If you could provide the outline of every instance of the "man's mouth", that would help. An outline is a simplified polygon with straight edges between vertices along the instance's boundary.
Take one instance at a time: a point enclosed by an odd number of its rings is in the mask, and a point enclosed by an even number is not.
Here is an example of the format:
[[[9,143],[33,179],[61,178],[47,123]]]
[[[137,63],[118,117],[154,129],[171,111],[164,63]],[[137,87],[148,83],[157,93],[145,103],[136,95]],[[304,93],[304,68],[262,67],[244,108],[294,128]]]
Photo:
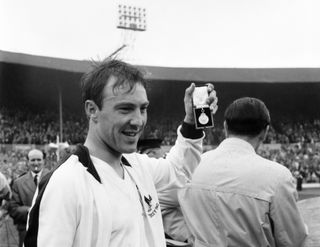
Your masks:
[[[127,136],[132,137],[133,137],[137,136],[140,132],[141,131],[137,131],[125,130],[127,131],[123,131],[122,133]]]

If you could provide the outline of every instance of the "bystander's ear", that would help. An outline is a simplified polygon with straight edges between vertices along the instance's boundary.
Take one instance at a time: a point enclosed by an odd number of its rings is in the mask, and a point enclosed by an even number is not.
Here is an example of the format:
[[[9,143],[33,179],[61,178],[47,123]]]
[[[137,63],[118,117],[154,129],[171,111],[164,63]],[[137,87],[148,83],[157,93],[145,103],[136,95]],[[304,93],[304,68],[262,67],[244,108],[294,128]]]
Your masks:
[[[262,139],[260,139],[262,143],[266,138],[269,130],[269,125],[267,125],[264,130],[260,133],[261,137],[260,138]]]
[[[225,120],[224,123],[224,131],[225,137],[228,137],[228,126]]]
[[[96,123],[98,118],[97,112],[98,114],[99,110],[99,109],[95,102],[91,100],[86,100],[85,103],[85,111],[87,116],[89,120],[91,120]]]

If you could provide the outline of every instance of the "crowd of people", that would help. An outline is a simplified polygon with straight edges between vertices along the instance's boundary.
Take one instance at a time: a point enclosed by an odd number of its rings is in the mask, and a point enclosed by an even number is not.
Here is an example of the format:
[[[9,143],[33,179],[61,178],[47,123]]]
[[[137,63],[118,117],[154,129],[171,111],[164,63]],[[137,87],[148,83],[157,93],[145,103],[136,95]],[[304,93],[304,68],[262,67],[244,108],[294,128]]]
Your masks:
[[[0,109],[0,144],[32,144],[39,145],[48,144],[52,142],[56,142],[57,137],[60,133],[60,125],[59,115],[56,113],[48,111],[36,113],[24,108],[15,109],[2,107]],[[68,112],[63,122],[63,132],[64,140],[71,144],[79,143],[83,142],[86,134],[86,119],[82,117],[79,117],[74,114]]]
[[[261,148],[259,151],[261,155],[269,159],[276,161],[290,169],[297,176],[303,176],[303,182],[320,182],[319,176],[320,166],[320,125],[320,119],[314,119],[294,122],[286,120],[272,122],[264,143],[269,144],[281,144],[279,148],[275,149]],[[26,160],[26,150],[16,150],[8,144],[18,144],[45,145],[51,143],[55,143],[59,134],[59,119],[57,114],[50,112],[34,113],[26,109],[10,109],[3,107],[0,110],[0,144],[7,144],[7,146],[0,149],[0,170],[11,180],[15,178],[24,172]],[[172,146],[177,138],[177,134],[175,129],[180,123],[179,119],[162,117],[158,119],[151,118],[147,125],[141,138],[146,138],[161,139],[164,146]],[[79,117],[74,114],[68,113],[63,125],[63,132],[64,140],[71,145],[84,142],[84,139],[87,132],[87,120],[83,117]],[[218,146],[225,138],[225,134],[221,125],[217,122],[215,128],[205,130],[206,136],[204,143],[210,150],[210,146]],[[47,150],[46,164],[48,168],[54,167],[57,162],[57,153],[53,150]]]
[[[11,109],[4,107],[0,107],[0,144],[30,144],[43,145],[56,142],[57,137],[60,133],[60,122],[58,113],[55,113],[47,111],[39,113],[35,113],[27,109],[20,108],[18,109]],[[302,143],[316,143],[320,142],[320,119],[314,119],[310,120],[306,119],[302,121],[285,120],[272,121],[270,129],[266,138],[265,143],[278,143],[283,144]],[[175,129],[182,121],[177,117],[172,117],[160,116],[160,117],[150,118],[143,134],[144,137],[161,138],[163,141],[163,145],[173,146],[177,135]],[[73,113],[68,112],[64,114],[65,118],[63,122],[63,141],[67,142],[71,145],[79,143],[83,143],[87,132],[87,120],[83,115],[79,116]],[[216,122],[215,128],[206,130],[205,145],[217,145],[225,138],[222,123]]]
[[[300,178],[303,183],[320,183],[320,145],[311,143],[298,143],[293,145],[287,144],[281,145],[279,149],[271,149],[265,148],[258,151],[259,154],[264,157],[277,162],[283,165],[289,169],[296,178]]]

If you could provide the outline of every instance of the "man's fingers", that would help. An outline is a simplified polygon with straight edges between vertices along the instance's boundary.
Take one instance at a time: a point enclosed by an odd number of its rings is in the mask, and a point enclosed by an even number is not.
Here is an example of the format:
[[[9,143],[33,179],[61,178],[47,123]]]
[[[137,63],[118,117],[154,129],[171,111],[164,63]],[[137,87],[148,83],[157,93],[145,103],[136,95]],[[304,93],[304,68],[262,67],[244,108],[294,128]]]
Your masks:
[[[210,108],[211,111],[213,115],[214,114],[216,113],[218,109],[218,105],[217,104],[213,105],[211,103]]]
[[[192,84],[185,90],[185,94],[186,96],[190,96],[191,97],[193,93],[195,88],[195,84],[194,83],[190,83]]]
[[[213,114],[215,114],[218,108],[218,103],[217,105],[218,101],[218,98],[216,97],[209,97],[208,100],[208,102],[209,100],[208,105],[210,105],[210,108]]]
[[[214,91],[214,86],[210,83],[207,84],[208,88],[209,96],[206,102],[206,103],[211,106],[210,107],[212,114],[215,114],[218,109],[218,99],[215,89]]]
[[[214,92],[214,85],[210,83],[207,83],[206,85],[208,89],[208,94],[210,94],[213,90]]]
[[[216,96],[216,92],[214,89],[210,94],[206,101],[207,104],[209,105],[213,104],[217,104],[218,102],[218,97]]]

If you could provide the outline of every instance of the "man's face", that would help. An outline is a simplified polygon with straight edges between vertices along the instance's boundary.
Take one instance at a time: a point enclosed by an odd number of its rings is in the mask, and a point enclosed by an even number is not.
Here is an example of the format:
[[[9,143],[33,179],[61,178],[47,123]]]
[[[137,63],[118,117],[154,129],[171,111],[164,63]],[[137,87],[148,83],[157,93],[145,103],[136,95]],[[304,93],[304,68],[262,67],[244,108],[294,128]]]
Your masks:
[[[147,108],[149,103],[147,97],[146,91],[142,84],[136,84],[132,91],[128,92],[129,85],[124,85],[120,88],[116,88],[114,93],[113,86],[116,80],[114,77],[111,77],[108,82],[103,91],[103,100],[101,108],[98,112],[98,117],[96,130],[98,139],[105,145],[106,145],[118,153],[131,153],[136,151],[137,143],[145,126],[147,119]]]
[[[44,165],[43,153],[41,151],[37,150],[32,150],[34,151],[29,152],[28,157],[28,164],[29,168],[32,172],[37,173],[41,171]]]

